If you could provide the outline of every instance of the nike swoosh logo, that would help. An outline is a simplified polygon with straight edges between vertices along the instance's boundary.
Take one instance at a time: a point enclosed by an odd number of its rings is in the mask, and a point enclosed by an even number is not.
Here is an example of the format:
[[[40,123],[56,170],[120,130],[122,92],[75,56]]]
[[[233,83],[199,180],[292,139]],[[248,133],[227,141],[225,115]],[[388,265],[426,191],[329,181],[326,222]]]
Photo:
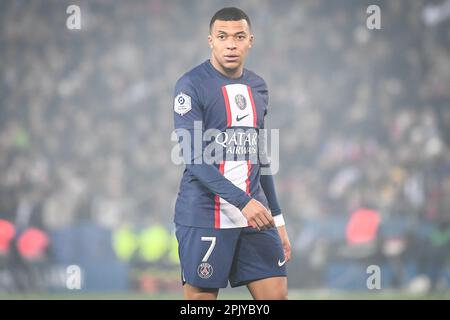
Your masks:
[[[240,121],[249,115],[249,114],[244,115],[246,116],[239,117],[237,114],[236,119],[236,121],[240,122],[238,121]]]
[[[286,262],[286,259],[282,261],[278,260],[278,265],[279,267],[283,266]]]

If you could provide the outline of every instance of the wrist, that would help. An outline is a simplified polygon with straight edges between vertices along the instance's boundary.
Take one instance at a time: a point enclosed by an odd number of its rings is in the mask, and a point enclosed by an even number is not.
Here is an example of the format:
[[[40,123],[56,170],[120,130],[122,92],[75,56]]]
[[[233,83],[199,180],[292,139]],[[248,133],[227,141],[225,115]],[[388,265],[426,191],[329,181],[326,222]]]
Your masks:
[[[276,227],[280,227],[285,225],[285,221],[282,214],[280,214],[273,216],[273,217],[275,224]]]
[[[238,200],[238,209],[242,211],[244,208],[252,199],[250,196],[245,193],[243,193],[243,194]]]

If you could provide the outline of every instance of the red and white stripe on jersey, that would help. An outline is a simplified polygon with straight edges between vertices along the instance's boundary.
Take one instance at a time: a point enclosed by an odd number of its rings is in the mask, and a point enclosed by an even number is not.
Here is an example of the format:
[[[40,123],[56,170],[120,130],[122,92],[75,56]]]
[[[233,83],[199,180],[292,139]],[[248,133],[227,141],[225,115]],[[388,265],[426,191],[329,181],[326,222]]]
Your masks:
[[[257,122],[257,118],[256,107],[253,98],[251,89],[249,86],[241,84],[230,84],[222,87],[222,91],[224,98],[225,104],[227,111],[227,127],[237,126],[248,127],[256,127]]]
[[[215,200],[215,228],[219,228],[223,229],[228,228],[244,227],[248,226],[247,220],[238,208],[216,195]],[[249,194],[249,180],[251,165],[247,159],[242,161],[225,161],[220,164],[219,169],[228,180],[245,192]]]
[[[253,99],[252,92],[250,87],[242,84],[232,84],[221,87],[226,108],[227,120],[227,127],[231,127],[235,126],[242,127],[256,127],[257,121],[256,107]],[[229,228],[244,227],[248,226],[248,222],[239,209],[218,196],[215,196],[215,228]],[[248,194],[250,194],[250,184],[251,164],[248,159],[243,161],[225,161],[220,164],[219,171],[230,181],[235,185]]]

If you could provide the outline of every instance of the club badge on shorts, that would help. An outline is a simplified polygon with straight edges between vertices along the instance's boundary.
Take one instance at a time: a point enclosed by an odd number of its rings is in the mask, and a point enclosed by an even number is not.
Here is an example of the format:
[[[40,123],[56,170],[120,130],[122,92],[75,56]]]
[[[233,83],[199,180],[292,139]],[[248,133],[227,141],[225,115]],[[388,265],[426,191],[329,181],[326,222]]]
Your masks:
[[[181,92],[175,97],[174,102],[174,111],[182,116],[188,112],[192,109],[191,102],[191,97],[185,93]]]
[[[213,269],[211,265],[205,261],[198,266],[197,272],[199,277],[203,279],[207,279],[211,277],[213,273]]]

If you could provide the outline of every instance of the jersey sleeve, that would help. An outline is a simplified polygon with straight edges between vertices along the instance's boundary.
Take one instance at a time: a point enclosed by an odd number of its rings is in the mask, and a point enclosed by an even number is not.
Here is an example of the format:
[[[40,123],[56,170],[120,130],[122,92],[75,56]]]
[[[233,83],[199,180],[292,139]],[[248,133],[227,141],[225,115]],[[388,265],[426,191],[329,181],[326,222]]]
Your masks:
[[[200,147],[195,146],[194,134],[199,134],[203,137],[204,126],[197,126],[193,123],[196,121],[203,121],[203,106],[197,91],[189,78],[184,77],[177,82],[174,95],[174,123],[186,165],[186,169],[202,183],[207,188],[212,192],[242,210],[251,199],[249,195],[225,178],[215,166],[202,162],[203,152],[205,145],[204,141]],[[183,136],[179,132],[184,129],[191,138],[189,143],[182,142]],[[185,149],[190,147],[190,151]],[[189,153],[189,156],[184,156]]]
[[[194,129],[194,121],[203,121],[203,117],[202,108],[196,91],[191,81],[188,77],[184,76],[177,83],[175,87],[174,98],[174,123],[175,129],[188,129],[186,130]]]
[[[257,82],[257,84],[255,88],[257,92],[262,98],[263,99],[265,108],[264,109],[264,115],[265,117],[268,111],[269,99],[269,94],[267,85],[265,81],[261,78],[259,78]]]
[[[274,216],[281,214],[281,210],[276,193],[275,188],[273,177],[273,175],[261,175],[260,179],[261,187],[262,187],[268,201],[268,204],[272,214]]]
[[[272,172],[271,174],[270,169],[270,162],[267,155],[267,145],[265,140],[264,135],[260,135],[260,139],[264,139],[260,144],[261,150],[259,151],[260,167],[265,168],[265,172],[269,171],[269,174],[260,174],[260,183],[268,202],[269,207],[273,216],[281,214],[281,210],[276,193],[275,188]]]
[[[273,216],[274,216],[275,222],[278,226],[284,225],[284,220],[281,211],[281,209],[276,192],[275,187],[273,176],[272,174],[262,174],[260,177],[260,183],[268,202],[269,208]],[[261,161],[260,166],[266,168],[270,171],[270,162],[267,156],[267,145],[265,141],[260,145],[264,148],[260,151],[259,156]],[[264,116],[267,114],[269,97],[267,86],[265,82],[263,82],[258,91],[263,97],[266,105]],[[264,120],[262,127],[264,130]],[[261,135],[260,138],[264,138]]]

